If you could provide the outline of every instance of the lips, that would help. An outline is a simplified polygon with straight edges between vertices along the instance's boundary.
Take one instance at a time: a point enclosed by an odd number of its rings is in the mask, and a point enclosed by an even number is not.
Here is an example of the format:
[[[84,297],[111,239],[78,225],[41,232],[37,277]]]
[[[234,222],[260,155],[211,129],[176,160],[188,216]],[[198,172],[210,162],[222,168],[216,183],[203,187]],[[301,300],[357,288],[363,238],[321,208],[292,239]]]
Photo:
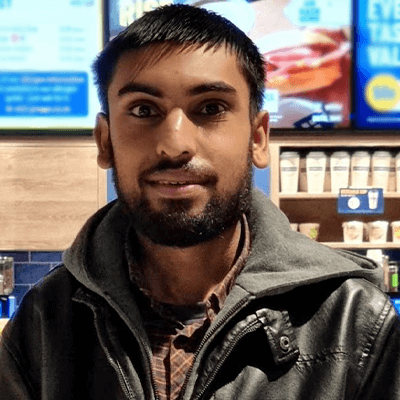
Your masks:
[[[154,172],[147,176],[144,181],[150,196],[157,198],[174,199],[193,198],[204,195],[213,181],[212,177],[208,176],[204,174],[200,175],[192,172],[173,170],[166,171]]]
[[[174,171],[169,171],[167,172],[160,172],[154,173],[145,178],[145,182],[146,182],[152,185],[169,185],[174,186],[197,185],[206,185],[209,181],[209,177],[203,177],[193,173],[188,172]]]

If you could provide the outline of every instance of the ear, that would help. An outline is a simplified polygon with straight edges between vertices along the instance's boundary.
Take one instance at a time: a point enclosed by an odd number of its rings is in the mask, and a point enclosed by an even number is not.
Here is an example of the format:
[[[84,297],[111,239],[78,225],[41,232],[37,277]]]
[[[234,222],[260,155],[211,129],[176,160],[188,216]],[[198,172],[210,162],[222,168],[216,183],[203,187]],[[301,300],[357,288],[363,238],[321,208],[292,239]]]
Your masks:
[[[98,150],[97,162],[99,166],[103,169],[107,169],[112,167],[112,148],[110,134],[109,129],[109,125],[107,117],[104,113],[98,113],[96,119],[96,124],[93,132]]]
[[[270,159],[269,154],[269,115],[267,111],[263,111],[258,113],[254,121],[253,128],[253,162],[256,167],[261,169],[266,168],[269,164]]]

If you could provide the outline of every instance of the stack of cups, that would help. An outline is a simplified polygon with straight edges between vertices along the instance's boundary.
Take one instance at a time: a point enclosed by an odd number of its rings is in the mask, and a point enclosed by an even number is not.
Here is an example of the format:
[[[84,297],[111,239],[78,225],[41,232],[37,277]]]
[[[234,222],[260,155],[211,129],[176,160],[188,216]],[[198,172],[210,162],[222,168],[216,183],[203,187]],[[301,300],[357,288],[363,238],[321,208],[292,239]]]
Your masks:
[[[391,158],[391,154],[386,151],[375,151],[372,156],[372,186],[375,188],[382,188],[385,193],[388,188],[390,168]]]
[[[356,188],[364,188],[368,186],[368,182],[370,167],[370,154],[365,151],[356,151],[351,158],[351,185]]]
[[[347,221],[349,222],[345,222],[342,224],[343,230],[344,242],[347,243],[362,243],[363,241],[363,230],[364,226],[363,222],[359,221]]]
[[[396,188],[397,192],[400,192],[400,154],[399,152],[395,158],[395,162],[396,176]]]
[[[300,157],[298,152],[293,152],[289,151],[287,152],[282,152],[280,156],[280,170],[281,192],[291,194],[298,192],[299,172]]]
[[[369,242],[374,243],[378,243],[382,244],[387,242],[387,235],[389,223],[386,221],[374,221],[368,223],[368,230]]]
[[[331,179],[331,189],[332,193],[339,193],[340,188],[346,188],[349,186],[350,166],[350,153],[343,151],[337,151],[332,154],[330,159]]]
[[[326,164],[326,157],[325,153],[318,151],[312,151],[307,154],[306,159],[307,183],[307,189],[308,193],[312,193],[316,194],[323,193],[324,189],[325,178]]]

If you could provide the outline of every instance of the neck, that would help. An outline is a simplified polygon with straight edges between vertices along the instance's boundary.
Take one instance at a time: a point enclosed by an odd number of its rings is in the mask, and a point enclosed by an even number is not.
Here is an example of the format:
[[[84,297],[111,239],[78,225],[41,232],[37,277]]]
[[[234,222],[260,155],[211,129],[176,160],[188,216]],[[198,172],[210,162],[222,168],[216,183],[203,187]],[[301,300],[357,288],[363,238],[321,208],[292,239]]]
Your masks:
[[[147,288],[153,297],[162,302],[179,305],[187,305],[205,301],[220,282],[224,279],[236,260],[241,236],[241,222],[239,221],[235,226],[211,241],[187,248],[180,248],[158,245],[143,237],[140,238],[143,251],[142,265]]]

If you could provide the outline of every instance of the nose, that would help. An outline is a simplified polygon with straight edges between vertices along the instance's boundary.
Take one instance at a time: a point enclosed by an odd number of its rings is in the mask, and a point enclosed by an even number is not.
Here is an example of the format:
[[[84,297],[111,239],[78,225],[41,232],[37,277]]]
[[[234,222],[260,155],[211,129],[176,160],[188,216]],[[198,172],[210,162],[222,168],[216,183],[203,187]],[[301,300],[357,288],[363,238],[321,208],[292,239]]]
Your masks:
[[[163,124],[160,127],[157,144],[157,154],[161,157],[174,159],[182,157],[192,158],[196,151],[196,141],[195,137],[197,129],[196,125],[188,118],[182,109],[177,108],[170,111],[164,120]]]

